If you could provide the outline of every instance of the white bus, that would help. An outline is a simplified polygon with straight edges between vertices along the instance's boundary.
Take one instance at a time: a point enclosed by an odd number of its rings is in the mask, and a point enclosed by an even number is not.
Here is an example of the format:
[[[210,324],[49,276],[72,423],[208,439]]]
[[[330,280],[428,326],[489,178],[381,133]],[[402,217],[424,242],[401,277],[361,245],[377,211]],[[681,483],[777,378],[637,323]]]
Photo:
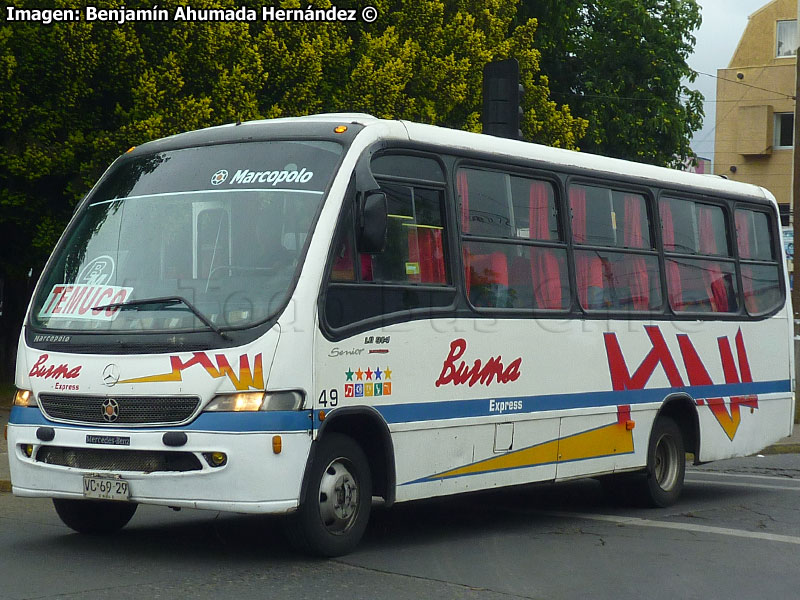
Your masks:
[[[397,502],[533,482],[606,475],[652,506],[675,502],[683,485],[686,451],[699,462],[750,454],[791,433],[794,414],[792,320],[776,202],[768,190],[731,181],[454,130],[357,114],[332,114],[214,127],[144,144],[119,157],[81,203],[39,280],[19,342],[15,398],[7,432],[14,494],[50,498],[63,522],[79,532],[112,532],[126,525],[139,503],[250,513],[283,513],[295,544],[329,557],[350,551],[363,535],[374,496]]]

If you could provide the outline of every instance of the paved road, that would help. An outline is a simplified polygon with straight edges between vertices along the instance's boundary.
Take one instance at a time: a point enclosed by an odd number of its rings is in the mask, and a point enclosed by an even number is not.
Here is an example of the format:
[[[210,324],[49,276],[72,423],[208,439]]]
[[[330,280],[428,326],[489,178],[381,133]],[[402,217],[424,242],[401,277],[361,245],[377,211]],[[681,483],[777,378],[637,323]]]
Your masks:
[[[377,508],[363,545],[351,556],[331,561],[308,560],[288,550],[275,519],[184,510],[178,513],[160,507],[141,507],[128,528],[113,538],[94,538],[73,534],[59,522],[47,500],[27,500],[0,493],[0,600],[27,598],[117,598],[170,597],[203,598],[346,598],[350,599],[471,598],[700,598],[707,599],[795,598],[800,582],[800,454],[721,461],[689,472],[683,499],[671,509],[647,510],[611,505],[594,480],[542,486],[398,506],[390,510]]]

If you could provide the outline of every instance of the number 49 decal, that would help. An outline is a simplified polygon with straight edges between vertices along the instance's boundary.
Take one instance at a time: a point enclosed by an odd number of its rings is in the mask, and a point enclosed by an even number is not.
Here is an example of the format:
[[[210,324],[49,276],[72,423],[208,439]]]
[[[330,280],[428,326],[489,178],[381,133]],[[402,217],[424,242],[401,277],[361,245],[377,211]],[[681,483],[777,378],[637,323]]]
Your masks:
[[[329,390],[323,389],[318,399],[318,405],[321,406],[326,407],[330,406],[332,408],[337,406],[339,397],[337,388],[333,388]]]

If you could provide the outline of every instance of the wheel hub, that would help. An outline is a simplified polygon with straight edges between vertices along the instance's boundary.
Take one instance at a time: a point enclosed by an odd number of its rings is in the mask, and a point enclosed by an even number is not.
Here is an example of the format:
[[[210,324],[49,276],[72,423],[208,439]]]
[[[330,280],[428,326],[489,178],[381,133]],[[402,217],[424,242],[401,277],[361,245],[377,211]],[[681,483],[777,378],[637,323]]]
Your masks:
[[[320,515],[325,526],[331,533],[340,534],[346,532],[352,525],[358,512],[359,492],[357,482],[341,459],[336,459],[329,464],[324,473],[320,483],[319,505],[320,509]]]
[[[655,453],[654,470],[655,478],[659,486],[665,491],[669,491],[675,486],[678,476],[678,465],[679,459],[676,445],[670,436],[665,435],[658,440]]]

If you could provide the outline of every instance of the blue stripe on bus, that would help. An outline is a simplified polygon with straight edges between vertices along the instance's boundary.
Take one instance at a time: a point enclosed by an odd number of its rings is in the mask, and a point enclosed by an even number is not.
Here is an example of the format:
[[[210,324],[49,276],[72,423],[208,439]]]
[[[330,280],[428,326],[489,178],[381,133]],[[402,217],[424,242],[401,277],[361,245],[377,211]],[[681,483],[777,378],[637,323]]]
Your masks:
[[[311,411],[298,411],[230,412],[202,413],[192,422],[182,426],[133,427],[121,425],[117,428],[129,431],[178,430],[216,432],[257,432],[272,431],[276,432],[297,431],[309,431],[311,427]],[[114,428],[114,425],[105,426],[99,425],[81,425],[56,422],[48,420],[38,407],[22,407],[14,406],[9,416],[9,425],[35,425],[74,428],[82,427]]]
[[[489,397],[467,400],[454,400],[374,406],[387,422],[392,424],[528,413],[581,408],[596,408],[661,402],[667,395],[682,392],[695,399],[768,394],[792,391],[789,379],[761,382],[614,391],[582,392],[578,393],[507,397]],[[177,427],[172,426],[124,428],[138,431],[172,429],[195,431],[227,432],[292,431],[308,431],[311,427],[311,410],[299,411],[276,411],[229,413],[201,413],[193,422]],[[9,417],[9,423],[23,425],[56,425],[60,427],[86,427],[82,425],[58,423],[48,420],[37,407],[22,407],[14,406]],[[490,410],[492,400],[496,404],[521,401],[521,409]],[[315,428],[320,425],[314,414]]]
[[[495,397],[467,400],[456,400],[421,403],[375,406],[389,424],[490,416],[529,413],[580,408],[593,408],[661,402],[667,395],[684,392],[694,399],[767,394],[791,391],[791,380],[776,380],[763,382],[660,388],[633,390],[588,392],[517,397]],[[497,404],[522,401],[521,409],[489,410],[492,399]]]

